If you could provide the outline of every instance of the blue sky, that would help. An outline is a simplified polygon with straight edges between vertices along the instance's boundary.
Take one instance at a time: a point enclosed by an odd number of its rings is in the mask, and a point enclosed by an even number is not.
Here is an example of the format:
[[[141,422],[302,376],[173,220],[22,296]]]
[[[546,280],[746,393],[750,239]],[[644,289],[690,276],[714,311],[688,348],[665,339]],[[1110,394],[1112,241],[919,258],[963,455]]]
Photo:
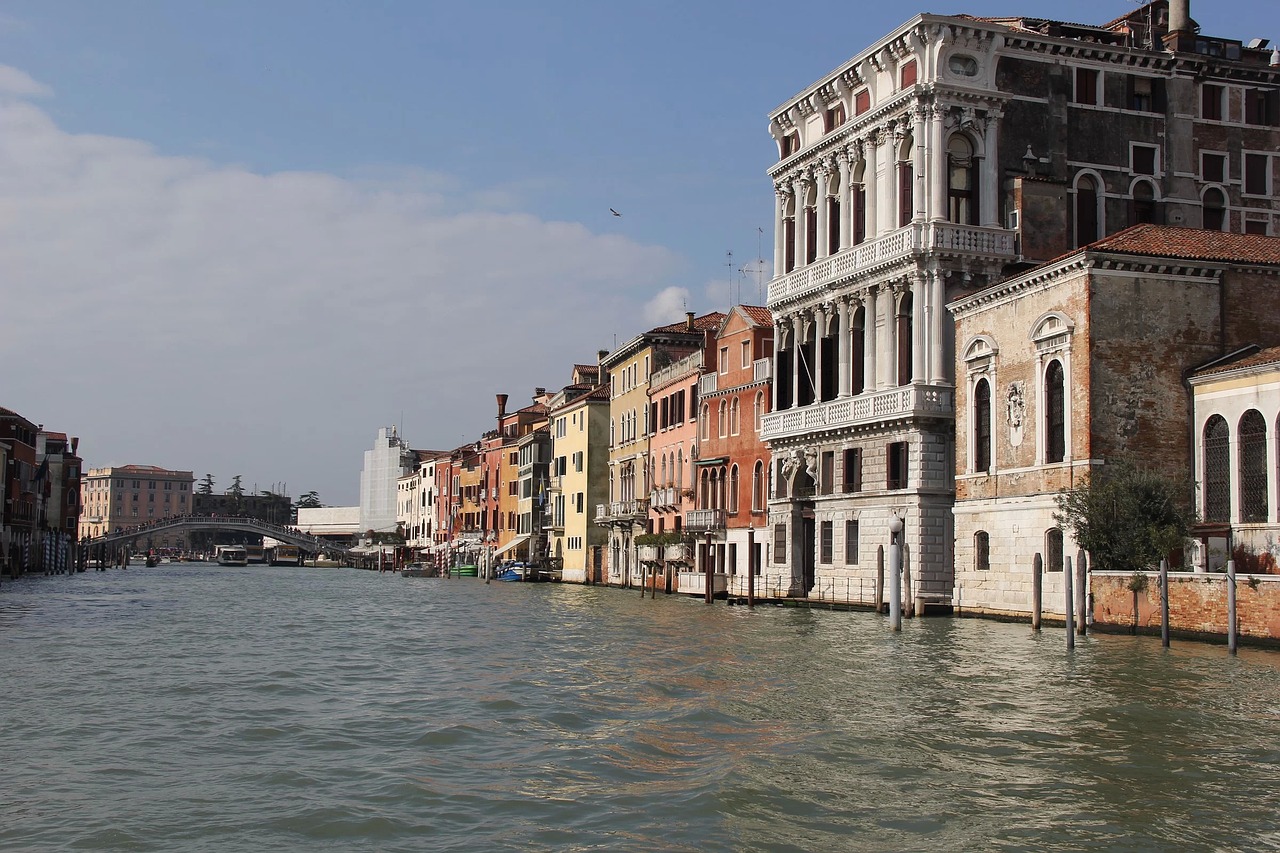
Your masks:
[[[842,3],[680,3],[261,0],[0,0],[0,357],[17,369],[0,381],[0,404],[80,439],[89,465],[139,463],[212,473],[221,488],[236,474],[264,489],[283,482],[294,496],[315,488],[327,504],[355,502],[361,457],[381,425],[399,424],[414,447],[448,449],[491,426],[495,392],[525,403],[535,386],[560,387],[570,366],[686,309],[702,312],[760,299],[751,261],[771,253],[772,186],[764,172],[777,156],[765,124],[768,111],[924,8]],[[1280,40],[1280,16],[1273,1],[1192,2],[1192,15],[1209,35]],[[1023,3],[978,0],[934,13],[1025,14],[1101,23],[1135,8],[1133,2]]]

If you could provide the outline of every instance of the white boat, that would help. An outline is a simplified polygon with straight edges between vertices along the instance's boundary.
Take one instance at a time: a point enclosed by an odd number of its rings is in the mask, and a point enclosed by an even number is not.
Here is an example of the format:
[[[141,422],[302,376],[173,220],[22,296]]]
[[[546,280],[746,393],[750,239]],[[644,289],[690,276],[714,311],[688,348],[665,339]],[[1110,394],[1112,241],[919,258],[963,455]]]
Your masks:
[[[219,565],[230,566],[248,566],[248,555],[245,547],[241,545],[229,545],[227,546],[218,546],[217,551],[217,561]]]

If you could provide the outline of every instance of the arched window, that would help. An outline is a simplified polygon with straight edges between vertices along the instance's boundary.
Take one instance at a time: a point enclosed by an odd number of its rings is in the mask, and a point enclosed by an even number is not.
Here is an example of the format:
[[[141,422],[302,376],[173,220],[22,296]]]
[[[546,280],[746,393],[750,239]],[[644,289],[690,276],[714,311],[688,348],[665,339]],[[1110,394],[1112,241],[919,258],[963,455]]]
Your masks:
[[[726,401],[721,400],[717,408],[718,416],[718,436],[724,438],[727,434],[727,406]]]
[[[1154,185],[1150,181],[1142,180],[1134,184],[1131,191],[1131,207],[1130,224],[1157,223],[1158,216],[1157,199]]]
[[[1226,224],[1226,198],[1220,189],[1212,187],[1205,191],[1202,200],[1203,229],[1224,232]]]
[[[984,378],[979,380],[975,387],[973,405],[973,434],[974,448],[973,471],[978,472],[987,472],[991,466],[991,396],[990,383]]]
[[[866,311],[864,307],[859,307],[854,312],[851,329],[851,365],[852,395],[862,394],[865,389],[865,359]]]
[[[1045,535],[1045,571],[1052,572],[1062,572],[1064,568],[1064,555],[1063,532],[1061,528],[1050,528]]]
[[[1055,359],[1050,362],[1045,374],[1046,404],[1046,411],[1044,415],[1046,462],[1055,463],[1064,461],[1066,444],[1065,427],[1066,410],[1065,405],[1065,384],[1062,363]]]
[[[765,494],[766,496],[764,473],[764,466],[762,460],[757,460],[753,470],[752,493],[752,508],[753,512],[762,511],[765,504]]]
[[[1226,420],[1217,414],[1208,419],[1204,429],[1203,446],[1204,467],[1203,478],[1205,520],[1211,522],[1229,522],[1230,516],[1231,474],[1229,456],[1230,431]]]
[[[729,430],[729,435],[738,435],[740,430],[739,399],[735,396],[730,403]]]
[[[1268,521],[1267,449],[1265,418],[1256,410],[1251,409],[1242,416],[1238,428],[1239,458],[1240,521],[1244,523],[1259,523]]]
[[[676,489],[683,489],[683,449],[678,447],[676,455],[674,476],[675,482],[674,484]]]
[[[902,297],[899,304],[896,320],[897,326],[897,346],[898,350],[897,379],[897,385],[909,385],[912,379],[913,327],[912,321],[913,299],[911,292],[907,292]]]
[[[753,423],[755,432],[759,433],[762,428],[762,419],[764,412],[764,392],[758,391],[755,397],[753,415]]]
[[[609,435],[610,446],[616,445],[616,425],[615,420],[610,418]]]
[[[909,134],[904,138],[901,146],[898,150],[897,174],[898,180],[898,227],[904,227],[912,222],[914,215],[914,166],[911,158],[914,145],[912,138]]]
[[[668,475],[668,458],[666,454],[663,454],[661,458],[661,466],[660,479],[657,479],[657,482],[664,485],[668,485],[670,481]]]
[[[953,223],[976,225],[978,221],[977,200],[975,193],[974,145],[962,134],[955,134],[950,139],[947,152],[948,162],[948,219]]]
[[[728,483],[728,495],[727,508],[730,513],[737,513],[739,508],[739,467],[735,464],[730,468]]]
[[[986,571],[990,569],[989,534],[984,531],[978,531],[974,537],[975,569],[979,571]]]
[[[1092,176],[1082,175],[1077,182],[1074,202],[1075,206],[1075,243],[1077,247],[1092,243],[1100,238],[1099,189],[1097,181]]]
[[[720,509],[725,509],[727,504],[727,481],[728,483],[727,470],[723,467],[718,468],[718,476],[715,484],[718,490],[716,507]]]
[[[699,480],[700,485],[699,490],[699,497],[698,504],[701,509],[711,509],[711,498],[710,479],[711,473],[709,469],[704,469],[701,473]]]
[[[707,440],[710,436],[710,409],[709,404],[703,403],[701,407],[700,439]]]

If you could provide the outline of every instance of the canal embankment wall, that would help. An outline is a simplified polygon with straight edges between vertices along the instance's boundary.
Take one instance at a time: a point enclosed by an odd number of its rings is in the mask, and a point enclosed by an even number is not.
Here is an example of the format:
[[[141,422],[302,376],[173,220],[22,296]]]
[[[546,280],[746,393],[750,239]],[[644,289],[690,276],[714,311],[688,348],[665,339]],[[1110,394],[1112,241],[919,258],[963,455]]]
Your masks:
[[[1150,633],[1159,633],[1161,628],[1161,594],[1158,572],[1139,573],[1146,585],[1135,583],[1133,573],[1094,571],[1090,573],[1093,623],[1096,630]],[[1169,630],[1180,635],[1205,639],[1225,640],[1228,632],[1227,574],[1214,572],[1170,572],[1169,577]],[[1241,574],[1236,577],[1237,632],[1240,637],[1268,643],[1280,643],[1280,575]]]

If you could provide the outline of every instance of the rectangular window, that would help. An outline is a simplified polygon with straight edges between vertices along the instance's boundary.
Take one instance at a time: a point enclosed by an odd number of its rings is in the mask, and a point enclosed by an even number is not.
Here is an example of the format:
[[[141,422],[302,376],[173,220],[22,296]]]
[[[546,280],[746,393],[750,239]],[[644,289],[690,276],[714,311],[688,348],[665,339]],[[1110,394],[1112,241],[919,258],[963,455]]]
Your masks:
[[[917,80],[917,64],[915,60],[911,60],[903,64],[901,71],[901,88],[905,89],[916,84]]]
[[[1095,69],[1077,68],[1075,75],[1075,86],[1074,99],[1075,103],[1089,105],[1097,105],[1098,101],[1097,95],[1099,72]]]
[[[845,563],[848,565],[857,565],[859,562],[859,540],[858,522],[855,520],[846,520],[845,527]]]
[[[1244,223],[1244,234],[1266,236],[1268,233],[1266,220],[1259,220],[1247,219]]]
[[[1204,182],[1225,183],[1227,175],[1226,165],[1227,161],[1225,154],[1201,152],[1201,177]]]
[[[776,524],[774,530],[773,555],[773,561],[775,565],[786,565],[786,534],[787,528],[785,524]]]
[[[843,491],[847,493],[862,491],[862,450],[858,448],[846,448],[843,457],[844,468],[843,473]]]
[[[721,347],[719,351],[720,360],[719,369],[719,374],[725,374],[728,372],[729,352],[728,347]]]
[[[1270,126],[1274,124],[1276,110],[1277,92],[1260,89],[1246,89],[1244,105],[1245,110],[1244,119],[1246,124],[1261,126]]]
[[[1149,175],[1155,175],[1157,170],[1157,147],[1139,144],[1132,144],[1131,149],[1131,169],[1134,174]]]
[[[1222,120],[1222,107],[1224,91],[1224,86],[1206,83],[1201,85],[1201,118],[1208,120]]]
[[[834,493],[835,455],[834,451],[825,451],[821,454],[820,467],[820,493],[826,495]]]
[[[869,90],[864,89],[856,93],[854,100],[854,109],[855,115],[860,115],[868,110],[870,105],[870,101]]]
[[[1136,111],[1150,112],[1154,110],[1153,79],[1148,77],[1129,77],[1129,108]]]
[[[750,367],[752,363],[751,356],[751,340],[741,341],[741,367],[746,368]]]
[[[887,472],[886,487],[891,490],[904,489],[908,487],[908,442],[896,442],[888,445],[887,456]]]
[[[831,564],[833,557],[833,522],[829,521],[822,521],[820,527],[820,546],[819,561],[824,564]]]
[[[1250,195],[1269,195],[1269,158],[1266,154],[1252,153],[1245,153],[1243,157],[1244,171],[1243,192]]]

